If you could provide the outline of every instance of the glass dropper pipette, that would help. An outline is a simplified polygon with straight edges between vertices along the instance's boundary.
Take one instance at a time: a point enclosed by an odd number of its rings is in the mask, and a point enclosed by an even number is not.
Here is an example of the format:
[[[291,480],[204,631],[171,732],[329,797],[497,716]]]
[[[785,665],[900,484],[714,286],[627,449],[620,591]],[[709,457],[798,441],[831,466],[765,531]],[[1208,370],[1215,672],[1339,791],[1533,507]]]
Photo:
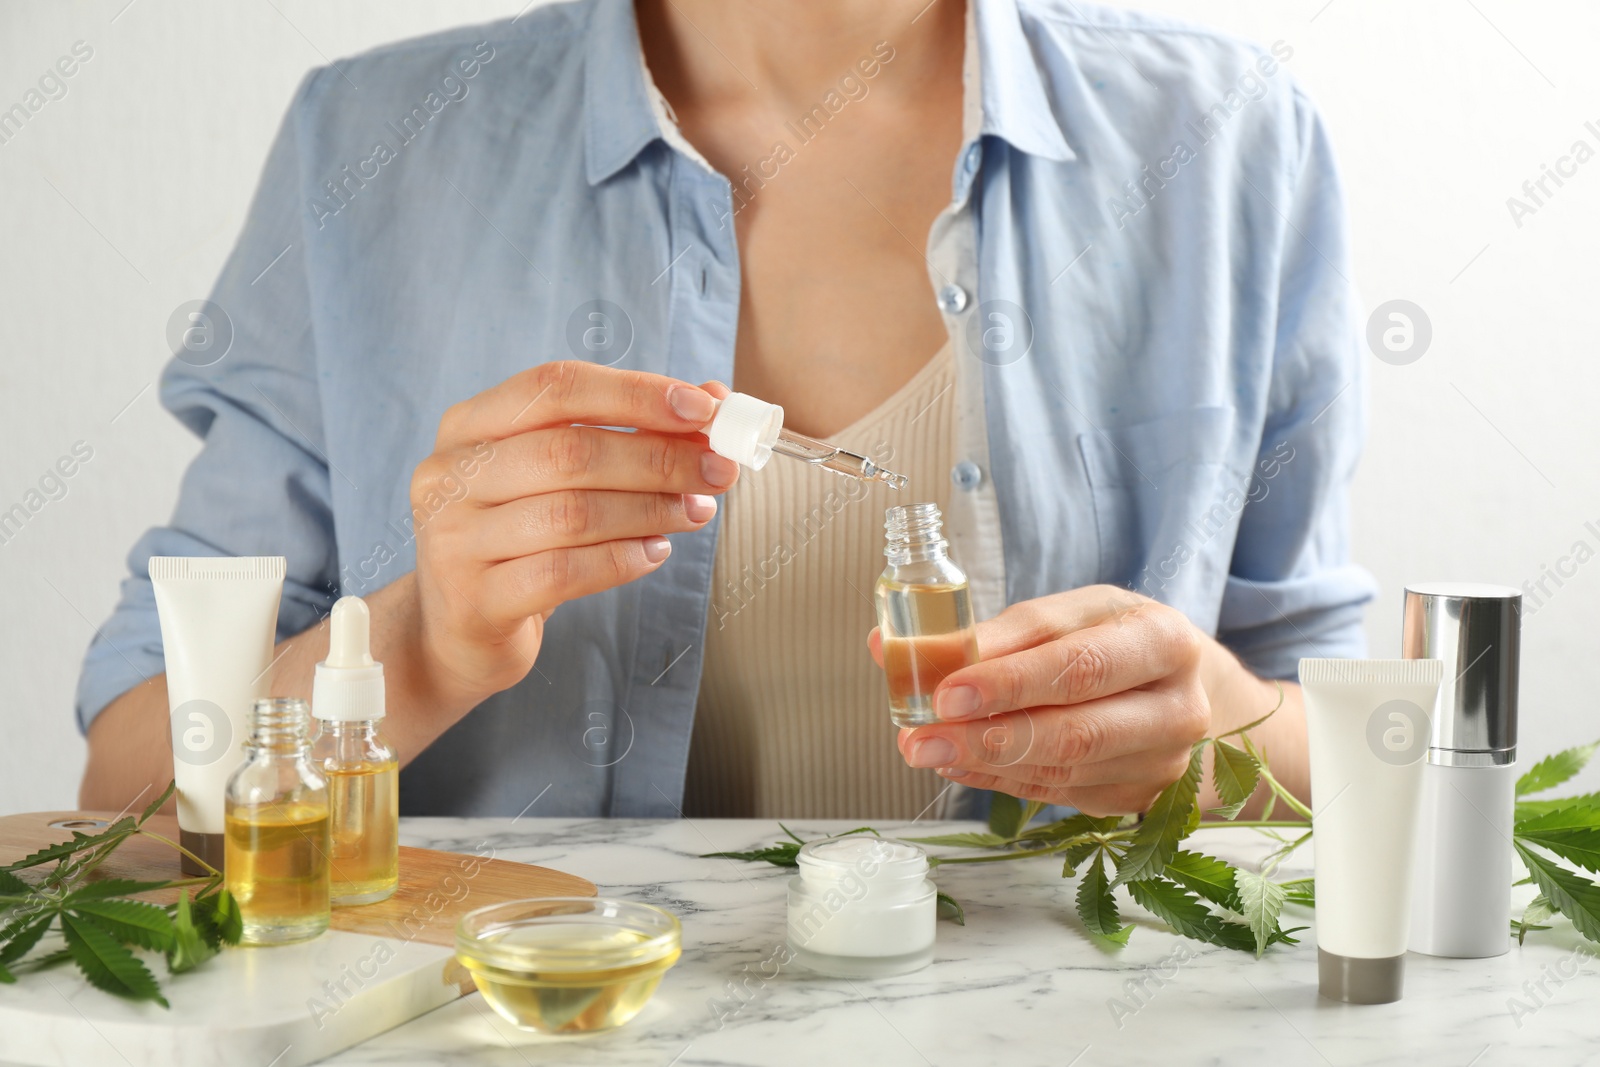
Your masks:
[[[883,469],[866,457],[784,428],[782,407],[739,393],[733,393],[719,402],[714,418],[705,431],[713,451],[753,469],[760,470],[775,452],[859,480],[881,482],[896,490],[904,488],[908,482],[905,476]]]
[[[800,460],[846,476],[868,481],[881,481],[894,490],[904,489],[908,481],[905,476],[883,469],[864,456],[839,448],[831,444],[784,429],[771,446],[773,452]]]

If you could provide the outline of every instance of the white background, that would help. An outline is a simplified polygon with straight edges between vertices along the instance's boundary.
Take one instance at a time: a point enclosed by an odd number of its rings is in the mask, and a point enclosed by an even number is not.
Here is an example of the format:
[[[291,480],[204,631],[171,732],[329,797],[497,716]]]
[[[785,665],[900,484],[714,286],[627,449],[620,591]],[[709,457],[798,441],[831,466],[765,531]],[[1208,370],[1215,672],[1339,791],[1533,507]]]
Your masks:
[[[0,110],[16,102],[79,39],[95,54],[0,152],[0,512],[15,504],[79,440],[94,456],[0,553],[0,700],[0,812],[73,807],[84,751],[71,713],[76,674],[93,626],[109,615],[133,540],[167,518],[195,442],[158,406],[152,384],[167,357],[166,320],[179,303],[205,296],[238,231],[270,138],[305,69],[380,43],[459,23],[512,16],[520,5],[489,0],[325,2],[304,0],[24,2],[0,6]],[[1600,70],[1594,63],[1600,8],[1575,0],[1522,4],[1498,0],[1385,3],[1380,0],[1150,0],[1140,5],[1295,50],[1286,67],[1311,93],[1329,122],[1346,181],[1357,286],[1369,308],[1398,297],[1418,303],[1432,320],[1433,344],[1418,362],[1399,367],[1372,360],[1371,436],[1355,489],[1355,551],[1384,589],[1368,616],[1373,655],[1398,655],[1400,591],[1405,582],[1451,576],[1522,586],[1583,540],[1600,552],[1600,496],[1595,487],[1594,360],[1600,296],[1593,242],[1600,216],[1600,159],[1592,160],[1517,228],[1505,201],[1582,138],[1600,150]],[[1600,565],[1585,564],[1524,621],[1523,760],[1600,736],[1593,695],[1600,670],[1595,627]]]

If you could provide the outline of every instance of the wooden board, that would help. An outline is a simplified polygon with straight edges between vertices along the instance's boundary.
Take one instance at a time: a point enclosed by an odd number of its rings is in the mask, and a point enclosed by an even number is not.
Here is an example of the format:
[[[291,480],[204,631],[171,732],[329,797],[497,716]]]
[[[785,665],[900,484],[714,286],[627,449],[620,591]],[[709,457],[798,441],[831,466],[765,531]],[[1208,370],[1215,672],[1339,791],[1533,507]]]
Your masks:
[[[595,896],[597,887],[587,880],[555,870],[494,858],[486,845],[481,853],[449,853],[401,846],[400,851],[400,887],[392,898],[365,906],[333,908],[330,926],[336,930],[421,941],[453,948],[455,922],[469,910],[492,903],[540,896]],[[92,835],[111,823],[115,812],[67,812],[31,813],[0,817],[0,867],[51,844],[69,840],[74,829]],[[153,839],[137,836],[123,843],[90,879],[110,877],[143,880],[168,880],[182,877],[176,850]],[[146,828],[173,841],[178,837],[175,816],[152,817]],[[177,889],[147,894],[144,898],[163,904],[177,900]]]
[[[158,956],[146,954],[172,1007],[124,1001],[91,987],[70,966],[37,971],[22,966],[13,985],[0,985],[0,1062],[55,1067],[124,1062],[140,1067],[201,1067],[237,1063],[290,1067],[315,1062],[473,991],[471,978],[453,957],[455,923],[462,914],[482,905],[537,896],[595,896],[593,883],[559,871],[495,858],[486,843],[476,855],[401,847],[401,888],[388,902],[332,909],[331,931],[309,942],[276,947],[228,949],[188,974],[169,976]],[[115,813],[49,812],[0,817],[0,866],[70,837],[74,829],[91,834],[109,823]],[[176,851],[157,841],[136,837],[124,842],[93,876],[159,880],[181,877]],[[145,825],[151,831],[176,840],[176,819],[158,816]],[[176,890],[145,895],[156,903],[176,900]],[[40,949],[55,947],[60,939],[53,933]]]

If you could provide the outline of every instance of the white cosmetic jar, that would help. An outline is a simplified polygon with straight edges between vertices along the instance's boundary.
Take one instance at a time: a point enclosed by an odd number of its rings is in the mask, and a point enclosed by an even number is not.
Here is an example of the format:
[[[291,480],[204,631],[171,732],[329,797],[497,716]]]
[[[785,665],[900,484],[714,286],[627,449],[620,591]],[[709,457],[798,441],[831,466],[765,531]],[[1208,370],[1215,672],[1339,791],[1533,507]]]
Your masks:
[[[797,961],[815,972],[833,977],[872,978],[910,973],[932,963],[937,915],[936,886],[927,877],[930,867],[927,852],[913,844],[864,834],[811,841],[798,851],[798,875],[788,882],[787,942]]]

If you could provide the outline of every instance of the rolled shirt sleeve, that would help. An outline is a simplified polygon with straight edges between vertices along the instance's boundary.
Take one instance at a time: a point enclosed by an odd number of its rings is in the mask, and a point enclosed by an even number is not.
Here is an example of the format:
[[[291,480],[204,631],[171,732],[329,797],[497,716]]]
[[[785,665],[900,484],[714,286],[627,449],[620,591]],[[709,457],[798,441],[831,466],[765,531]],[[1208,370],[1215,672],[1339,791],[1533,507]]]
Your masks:
[[[97,632],[85,657],[76,698],[77,720],[83,732],[112,700],[164,670],[161,637],[147,562],[152,555],[203,556],[285,555],[289,565],[278,623],[279,640],[309,628],[328,611],[337,592],[330,471],[325,455],[310,301],[305,267],[295,107],[291,107],[274,141],[243,230],[209,301],[192,321],[194,346],[167,364],[160,381],[160,402],[205,443],[185,475],[170,524],[150,530],[133,546],[115,612]],[[315,73],[302,83],[298,101],[316,79]]]
[[[1220,611],[1217,637],[1251,668],[1265,677],[1293,678],[1301,656],[1360,657],[1366,654],[1362,606],[1374,596],[1376,585],[1368,572],[1350,561],[1349,486],[1365,433],[1365,366],[1360,347],[1358,298],[1350,281],[1342,199],[1326,131],[1308,100],[1295,92],[1301,160],[1290,203],[1276,205],[1285,218],[1275,349],[1265,424],[1247,504],[1243,509]]]

